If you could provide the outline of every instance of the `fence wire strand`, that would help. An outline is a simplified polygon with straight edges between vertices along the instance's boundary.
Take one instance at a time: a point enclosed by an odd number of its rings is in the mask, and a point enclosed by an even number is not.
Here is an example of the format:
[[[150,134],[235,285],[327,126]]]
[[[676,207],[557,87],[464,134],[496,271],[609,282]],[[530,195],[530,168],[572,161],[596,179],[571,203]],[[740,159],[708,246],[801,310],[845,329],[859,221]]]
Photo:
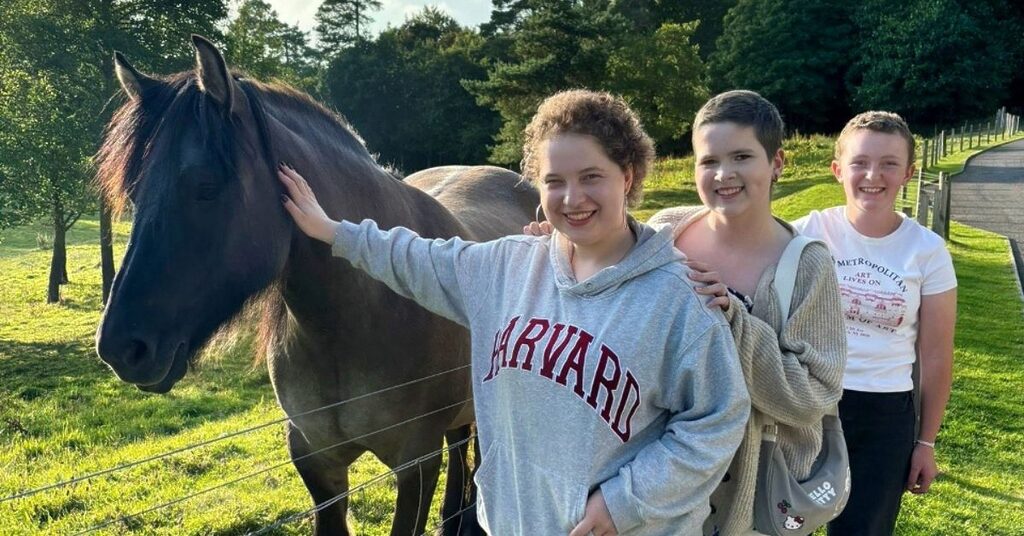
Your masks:
[[[445,523],[461,515],[471,509],[476,507],[476,501],[465,507],[448,517],[441,520],[430,530],[424,532],[419,536],[426,536],[437,531],[438,529],[443,527]],[[460,523],[455,533],[457,534],[461,534],[461,518]]]
[[[432,379],[464,369],[470,368],[468,364],[444,371],[361,395],[341,401],[331,403],[324,406],[267,422],[214,438],[142,459],[55,483],[17,493],[0,499],[0,504],[23,498],[29,497],[46,491],[80,483],[89,480],[169,457],[259,430],[297,418],[337,407],[363,399]]]
[[[250,532],[245,536],[257,536],[291,523],[327,508],[348,497],[391,476],[396,476],[400,472],[419,465],[425,461],[465,444],[477,436],[473,434],[466,438],[434,451],[399,465],[394,468],[333,497],[305,511],[287,517],[263,528],[255,532]],[[422,489],[422,471],[420,475]]]
[[[311,452],[293,459],[290,459],[242,476],[204,489],[170,501],[87,528],[74,534],[77,536],[90,533],[117,523],[162,509],[223,488],[244,480],[267,473],[280,467],[300,461],[315,455],[404,425],[422,418],[442,412],[470,402],[472,398],[471,398],[445,406],[426,413],[353,438],[348,439]]]

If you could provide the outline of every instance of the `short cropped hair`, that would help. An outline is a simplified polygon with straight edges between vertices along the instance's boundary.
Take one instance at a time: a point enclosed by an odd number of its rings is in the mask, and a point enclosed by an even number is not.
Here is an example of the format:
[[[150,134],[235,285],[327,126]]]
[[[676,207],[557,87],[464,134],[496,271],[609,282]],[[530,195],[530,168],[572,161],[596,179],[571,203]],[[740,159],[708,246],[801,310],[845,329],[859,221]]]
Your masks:
[[[868,130],[890,134],[897,134],[907,142],[908,152],[908,166],[915,162],[916,142],[905,120],[898,114],[886,111],[869,111],[858,114],[848,121],[836,141],[834,151],[834,159],[841,160],[844,140],[858,130]]]
[[[543,142],[561,134],[574,134],[591,136],[598,142],[610,160],[614,162],[624,171],[632,170],[632,183],[626,195],[627,204],[631,207],[638,205],[642,198],[643,183],[655,155],[654,143],[644,130],[637,115],[622,98],[609,93],[586,90],[569,90],[553,94],[544,100],[526,128],[521,168],[525,177],[532,182],[537,181],[539,172],[539,147]]]
[[[704,104],[697,113],[694,122],[694,134],[701,127],[708,124],[731,122],[744,127],[752,127],[758,141],[764,149],[770,161],[782,146],[786,128],[776,106],[756,92],[747,90],[732,90],[715,95]]]

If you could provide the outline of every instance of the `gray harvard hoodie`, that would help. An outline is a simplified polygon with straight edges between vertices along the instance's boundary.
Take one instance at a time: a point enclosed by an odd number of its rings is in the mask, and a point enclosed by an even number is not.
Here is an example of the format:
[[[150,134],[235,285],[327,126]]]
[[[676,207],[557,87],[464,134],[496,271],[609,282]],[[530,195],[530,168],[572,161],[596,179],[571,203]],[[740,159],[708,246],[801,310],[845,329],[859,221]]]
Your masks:
[[[482,463],[475,477],[479,490],[478,518],[491,535],[567,535],[582,518],[588,495],[599,486],[620,535],[698,535],[709,510],[708,497],[718,484],[742,438],[749,411],[749,401],[728,323],[695,293],[667,227],[659,231],[631,221],[638,242],[622,261],[578,284],[572,273],[565,236],[539,237],[513,236],[486,243],[423,239],[403,227],[381,232],[373,221],[343,222],[336,232],[333,252],[432,311],[471,329],[473,387]]]

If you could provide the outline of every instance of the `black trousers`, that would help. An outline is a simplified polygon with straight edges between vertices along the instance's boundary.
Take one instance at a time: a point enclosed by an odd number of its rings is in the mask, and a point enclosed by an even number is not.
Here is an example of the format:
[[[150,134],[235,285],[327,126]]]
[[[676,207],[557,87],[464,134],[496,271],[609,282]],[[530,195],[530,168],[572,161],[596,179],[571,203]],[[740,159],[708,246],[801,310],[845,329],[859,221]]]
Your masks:
[[[908,475],[915,438],[915,414],[912,392],[876,393],[845,390],[838,408],[849,453],[851,469],[851,495],[843,513],[828,525],[828,536],[888,536],[893,533]]]

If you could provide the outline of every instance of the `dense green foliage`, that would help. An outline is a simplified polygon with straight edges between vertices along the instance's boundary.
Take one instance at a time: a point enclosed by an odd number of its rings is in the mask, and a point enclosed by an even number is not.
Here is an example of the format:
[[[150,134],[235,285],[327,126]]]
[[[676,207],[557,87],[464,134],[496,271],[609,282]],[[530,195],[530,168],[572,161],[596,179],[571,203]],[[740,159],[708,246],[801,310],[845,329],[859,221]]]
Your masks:
[[[889,109],[904,115],[914,127],[926,132],[937,126],[943,128],[985,116],[1013,98],[1019,110],[1022,96],[1010,94],[1011,88],[1023,84],[1021,71],[1015,68],[1024,57],[1024,41],[1020,40],[1024,15],[1020,4],[1003,0],[914,0],[907,2],[876,0],[854,3],[831,0],[741,0],[726,14],[724,29],[710,62],[714,90],[742,87],[758,91],[777,104],[790,127],[807,132],[837,132],[850,114],[870,109]]]
[[[741,88],[756,90],[777,105],[789,127],[803,132],[828,132],[843,124],[850,114],[844,79],[854,39],[849,3],[841,0],[741,0],[725,17],[725,28],[710,63],[715,90]]]
[[[920,128],[956,126],[963,120],[984,117],[1002,104],[1008,96],[1008,86],[1024,55],[1020,37],[1024,20],[1014,19],[1000,2],[960,2],[956,0],[918,0],[896,3],[873,0],[854,8],[854,19],[859,27],[860,43],[853,51],[847,76],[851,103],[855,110],[874,109],[896,109],[909,121]]]
[[[488,65],[487,79],[482,81],[466,81],[465,86],[478,96],[480,104],[494,108],[502,115],[502,126],[491,154],[492,161],[503,165],[516,166],[521,158],[522,132],[540,101],[545,97],[559,90],[583,87],[598,89],[602,86],[609,57],[628,36],[628,24],[623,17],[607,11],[599,0],[578,2],[573,0],[495,0],[491,21],[480,28],[490,42],[485,60]]]
[[[398,27],[386,30],[375,40],[360,42],[339,52],[330,63],[325,78],[330,103],[350,121],[381,161],[410,172],[437,165],[486,163],[488,142],[500,123],[496,112],[476,105],[474,98],[461,86],[460,81],[484,78],[485,72],[475,59],[483,40],[477,33],[461,27],[448,14],[428,8]]]
[[[232,68],[239,69],[260,80],[278,79],[310,91],[315,91],[318,85],[316,51],[309,46],[306,34],[296,27],[280,22],[276,12],[263,0],[244,0],[239,7],[237,16],[229,23],[224,37],[225,47],[225,59]]]

